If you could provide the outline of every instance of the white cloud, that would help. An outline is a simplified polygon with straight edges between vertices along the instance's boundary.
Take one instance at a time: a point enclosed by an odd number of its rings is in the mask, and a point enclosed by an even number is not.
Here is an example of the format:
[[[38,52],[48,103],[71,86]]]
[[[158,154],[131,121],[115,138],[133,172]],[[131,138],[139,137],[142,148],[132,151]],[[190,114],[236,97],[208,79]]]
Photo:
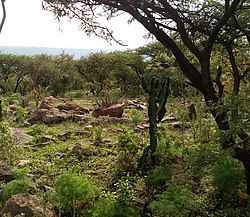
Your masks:
[[[55,21],[53,15],[49,12],[41,10],[41,0],[7,0],[6,3],[7,17],[1,34],[0,35],[0,46],[34,46],[49,47],[72,48],[109,49],[127,49],[112,42],[112,47],[105,40],[95,37],[88,37],[80,30],[78,30],[78,23],[73,21],[69,22],[65,19],[59,23],[60,22]],[[118,39],[120,39],[131,48],[135,48],[144,45],[146,41],[142,36],[147,33],[140,24],[134,23],[127,25],[127,17],[121,17],[108,22]]]

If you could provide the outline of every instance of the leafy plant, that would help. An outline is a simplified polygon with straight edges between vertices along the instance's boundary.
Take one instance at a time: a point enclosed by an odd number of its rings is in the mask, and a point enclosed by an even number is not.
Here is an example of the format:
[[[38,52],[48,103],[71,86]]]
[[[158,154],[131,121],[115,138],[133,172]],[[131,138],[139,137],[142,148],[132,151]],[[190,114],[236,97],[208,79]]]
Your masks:
[[[4,201],[6,201],[12,196],[16,194],[23,193],[28,193],[30,181],[26,174],[30,171],[26,168],[21,168],[23,169],[17,169],[13,171],[13,175],[15,179],[16,180],[10,181],[12,182],[7,183],[3,190],[3,195],[2,197]]]
[[[16,108],[15,115],[16,121],[20,123],[23,123],[26,118],[28,113],[25,108],[21,107],[22,106],[17,106]]]
[[[109,92],[105,92],[105,96],[99,100],[97,100],[97,104],[100,108],[104,108],[109,107],[113,105],[121,103],[121,99],[118,98],[120,97],[115,96],[110,92],[112,91],[107,91]]]
[[[188,217],[191,211],[194,211],[198,209],[198,204],[193,197],[191,193],[186,187],[182,186],[171,186],[159,196],[158,201],[153,201],[149,206],[152,210],[152,211],[158,215],[164,216],[179,217],[179,216]]]
[[[64,212],[66,214],[72,214],[72,216],[75,216],[77,211],[84,207],[87,207],[93,204],[96,198],[98,198],[101,193],[101,192],[92,182],[92,181],[87,178],[83,176],[81,176],[71,172],[64,174],[59,177],[55,184],[55,188],[56,192],[52,195],[52,201],[51,201],[56,207],[61,208]]]
[[[14,143],[14,137],[13,137],[7,124],[3,122],[0,122],[0,152],[1,160],[3,160],[7,162],[12,163],[15,161],[16,157],[16,152],[17,148]]]
[[[240,182],[242,182],[244,178],[244,168],[234,159],[230,155],[226,154],[225,154],[220,157],[220,158],[218,162],[213,166],[212,171],[211,171],[213,176],[212,179],[212,185],[218,190],[222,192],[231,192],[235,190]]]
[[[113,193],[109,192],[105,193],[105,191],[102,196],[98,199],[90,210],[91,216],[92,217],[111,217],[114,215],[115,211],[115,196]]]
[[[165,182],[171,179],[172,174],[172,169],[173,169],[172,165],[167,165],[163,166],[158,166],[150,170],[146,180],[149,185],[154,187],[154,188],[158,186],[162,186],[167,183]]]
[[[130,131],[128,131],[124,130],[121,134],[119,134],[117,146],[118,150],[118,160],[116,166],[116,176],[119,175],[125,174],[125,173],[134,171],[136,167],[138,156],[139,158],[138,154],[140,149],[139,145],[140,143],[139,138]]]
[[[133,125],[135,125],[135,126],[141,123],[143,122],[141,121],[143,121],[141,112],[134,109],[130,111],[130,117],[131,115]]]

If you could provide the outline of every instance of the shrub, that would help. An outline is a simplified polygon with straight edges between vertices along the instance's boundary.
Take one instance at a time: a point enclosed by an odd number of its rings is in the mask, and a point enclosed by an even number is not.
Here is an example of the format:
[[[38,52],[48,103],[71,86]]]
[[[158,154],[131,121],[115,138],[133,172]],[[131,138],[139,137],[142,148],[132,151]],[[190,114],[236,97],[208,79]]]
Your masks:
[[[152,211],[158,215],[165,216],[177,217],[181,216],[184,217],[189,216],[190,212],[194,211],[198,209],[198,205],[196,201],[194,200],[192,195],[191,193],[186,187],[182,186],[171,186],[159,196],[159,200],[157,201],[153,201],[149,206],[152,210]]]
[[[0,152],[1,160],[5,161],[9,163],[13,163],[16,159],[17,158],[16,153],[17,148],[14,144],[14,138],[11,134],[11,133],[7,124],[3,122],[0,122]]]
[[[223,154],[213,167],[211,171],[212,173],[212,184],[217,190],[225,192],[231,192],[235,190],[240,182],[244,180],[244,168],[231,156],[227,154]]]
[[[64,209],[62,210],[67,214],[71,214],[75,217],[76,211],[78,211],[83,207],[87,207],[91,206],[101,193],[101,192],[90,180],[83,176],[81,176],[71,172],[68,173],[64,174],[59,177],[55,184],[55,188],[56,192],[52,195],[52,204],[53,204],[60,209]]]
[[[128,172],[132,172],[136,169],[137,163],[139,156],[139,149],[140,151],[139,144],[140,144],[139,139],[136,135],[129,131],[124,131],[120,134],[119,134],[117,147],[118,151],[118,160],[116,166],[116,176],[122,175],[127,173]]]
[[[17,169],[12,172],[15,179],[7,184],[6,185],[3,190],[3,200],[6,201],[12,196],[16,194],[23,193],[27,193],[29,189],[30,180],[29,179],[27,176],[27,174],[29,170],[27,168],[23,168],[21,169]]]
[[[148,175],[146,181],[149,186],[155,186],[153,187],[160,186],[161,186],[165,184],[166,182],[167,181],[171,179],[173,167],[172,165],[168,165],[164,166],[158,166],[150,170]]]
[[[134,126],[135,124],[135,126],[143,122],[142,115],[142,113],[141,112],[134,109],[130,111],[130,115],[132,119],[132,121],[131,121]]]
[[[20,106],[17,106],[16,109],[15,113],[15,117],[17,122],[22,123],[24,122],[26,118],[28,113],[26,109]]]
[[[105,92],[105,96],[104,97],[97,101],[97,105],[101,108],[104,108],[109,107],[113,105],[121,103],[121,99],[117,96],[113,95],[109,90],[109,92]]]

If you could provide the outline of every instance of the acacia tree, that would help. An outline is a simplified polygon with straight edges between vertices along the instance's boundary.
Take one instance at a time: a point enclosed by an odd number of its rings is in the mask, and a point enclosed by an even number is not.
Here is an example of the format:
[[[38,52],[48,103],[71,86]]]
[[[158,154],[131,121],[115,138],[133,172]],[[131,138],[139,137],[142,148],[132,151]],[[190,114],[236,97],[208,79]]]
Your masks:
[[[106,62],[105,57],[105,56],[102,52],[100,53],[93,53],[91,54],[87,57],[82,57],[77,61],[76,62],[76,69],[78,73],[80,73],[83,78],[88,82],[90,89],[90,90],[93,95],[99,93],[106,88],[106,84],[110,77],[110,71],[108,70],[104,67]]]
[[[248,22],[250,4],[249,0],[219,0],[205,1],[183,0],[93,0],[44,0],[45,3],[44,8],[50,10],[55,14],[57,18],[64,16],[81,20],[82,24],[82,29],[88,34],[92,33],[108,40],[113,40],[112,31],[100,25],[96,19],[101,16],[105,17],[109,19],[125,12],[131,15],[132,19],[136,20],[140,23],[159,41],[172,52],[181,70],[188,80],[188,82],[202,93],[209,108],[220,130],[227,133],[222,143],[224,149],[230,148],[234,149],[235,157],[243,163],[246,173],[247,191],[250,195],[250,136],[245,132],[243,128],[238,128],[235,132],[230,131],[229,112],[229,108],[225,109],[221,109],[224,105],[224,98],[226,94],[224,90],[224,85],[221,79],[227,70],[219,65],[215,67],[211,65],[211,57],[216,45],[220,45],[225,50],[232,77],[233,86],[230,93],[235,97],[240,93],[240,85],[250,71],[249,62],[240,65],[237,57],[236,48],[240,46],[246,48],[249,55],[250,33],[250,23]],[[181,47],[185,47],[192,55],[185,55]],[[238,112],[235,108],[231,114],[237,119]],[[233,134],[237,135],[241,142],[236,144]],[[194,57],[196,60],[196,65],[191,61]],[[212,74],[217,74],[214,80]],[[176,40],[177,36],[181,39]],[[216,67],[216,71],[212,70]]]

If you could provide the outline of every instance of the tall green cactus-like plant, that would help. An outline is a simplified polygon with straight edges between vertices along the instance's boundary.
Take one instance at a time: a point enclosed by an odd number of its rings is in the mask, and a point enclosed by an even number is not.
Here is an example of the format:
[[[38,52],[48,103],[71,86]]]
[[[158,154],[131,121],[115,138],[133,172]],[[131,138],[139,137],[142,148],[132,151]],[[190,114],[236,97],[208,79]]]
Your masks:
[[[151,163],[155,165],[156,161],[154,154],[157,148],[157,123],[158,123],[164,118],[166,111],[165,105],[166,107],[166,105],[169,92],[169,84],[170,80],[168,79],[167,79],[162,82],[161,83],[158,79],[152,78],[149,83],[143,78],[141,78],[143,88],[148,95],[148,110],[149,126],[150,142],[150,146],[146,147],[140,160],[139,166],[143,171],[144,167],[144,164],[145,160],[150,153],[151,157]]]
[[[2,100],[0,98],[0,121],[4,120],[3,119],[3,111]]]

